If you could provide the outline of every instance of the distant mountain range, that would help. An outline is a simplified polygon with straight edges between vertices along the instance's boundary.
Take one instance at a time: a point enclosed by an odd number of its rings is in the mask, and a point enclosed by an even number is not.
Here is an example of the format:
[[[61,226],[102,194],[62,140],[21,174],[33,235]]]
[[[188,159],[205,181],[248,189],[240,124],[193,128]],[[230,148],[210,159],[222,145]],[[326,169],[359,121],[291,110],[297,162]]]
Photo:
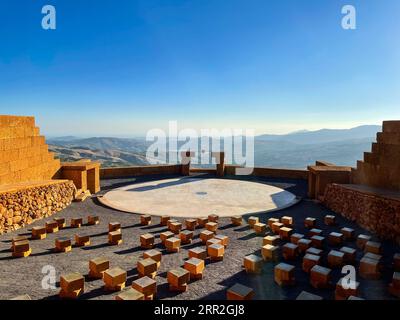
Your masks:
[[[375,141],[376,133],[382,130],[381,126],[367,125],[349,129],[324,129],[316,131],[300,131],[283,135],[262,135],[255,137],[255,166],[262,166],[293,168],[304,168],[318,160],[323,160],[341,165],[356,166],[356,161],[363,158],[363,152],[371,150],[371,142]],[[147,142],[144,138],[135,138],[131,139],[110,137],[79,138],[79,137],[68,136],[64,137],[48,138],[48,143],[51,151],[55,152],[57,157],[64,161],[75,161],[83,158],[100,161],[104,167],[139,165],[149,164],[146,158],[146,151],[151,142]]]

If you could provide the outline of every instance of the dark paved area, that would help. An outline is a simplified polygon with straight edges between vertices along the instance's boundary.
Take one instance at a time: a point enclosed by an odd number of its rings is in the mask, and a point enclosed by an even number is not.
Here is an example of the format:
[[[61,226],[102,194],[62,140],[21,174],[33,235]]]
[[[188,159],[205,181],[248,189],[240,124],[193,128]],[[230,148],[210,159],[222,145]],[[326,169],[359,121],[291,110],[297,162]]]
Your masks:
[[[83,203],[73,203],[70,207],[54,216],[44,219],[13,233],[0,236],[0,299],[7,299],[27,293],[34,299],[58,299],[58,290],[44,290],[41,285],[43,277],[42,268],[47,265],[55,266],[57,281],[61,274],[73,272],[88,273],[88,260],[100,256],[110,258],[111,266],[118,266],[128,271],[128,285],[137,278],[136,264],[143,251],[139,246],[139,235],[149,232],[157,235],[167,229],[158,225],[158,219],[154,218],[151,226],[145,227],[139,226],[139,216],[112,210],[100,205],[96,199],[91,199]],[[203,279],[190,284],[187,292],[180,294],[169,292],[165,273],[171,269],[182,265],[187,257],[187,249],[202,245],[197,237],[192,244],[183,246],[181,252],[176,254],[166,254],[157,239],[157,247],[163,251],[162,263],[157,277],[158,287],[157,299],[225,299],[226,289],[237,282],[253,287],[256,292],[256,299],[294,299],[303,290],[321,295],[326,299],[334,299],[334,289],[315,290],[309,284],[309,277],[301,269],[302,257],[290,263],[296,265],[296,286],[289,288],[281,288],[275,284],[273,277],[274,263],[265,263],[262,275],[247,275],[242,269],[243,257],[254,252],[260,254],[262,236],[255,236],[252,230],[245,226],[239,227],[232,226],[229,219],[220,219],[220,233],[229,236],[230,242],[223,261],[207,264]],[[29,235],[32,227],[41,225],[57,216],[67,218],[68,222],[73,217],[86,217],[91,214],[100,216],[100,224],[96,226],[84,226],[80,229],[67,228],[55,234],[48,235],[47,239],[39,241],[31,241],[32,254],[27,258],[13,259],[9,250],[11,238],[17,235]],[[264,223],[269,217],[294,216],[295,232],[307,234],[302,221],[308,216],[318,218],[318,227],[327,235],[333,231],[338,231],[345,226],[356,229],[356,234],[368,232],[337,215],[338,225],[333,227],[326,227],[323,223],[324,214],[333,214],[321,205],[305,199],[293,207],[267,214],[257,214]],[[368,299],[391,299],[387,292],[387,286],[392,275],[391,260],[394,252],[399,251],[399,247],[385,241],[385,271],[382,280],[369,281],[358,278],[361,284],[361,297]],[[69,253],[53,253],[54,241],[57,237],[65,236],[73,238],[75,233],[91,235],[91,246],[74,249]],[[81,299],[112,299],[116,294],[105,294],[102,288],[102,280],[86,281],[85,293]],[[305,197],[307,185],[304,181],[273,179],[256,179],[252,177],[250,179],[287,185],[288,190],[301,197]],[[119,221],[123,228],[123,244],[116,246],[107,245],[108,222]],[[132,179],[102,181],[103,192],[128,183],[132,183]],[[341,276],[340,270],[335,270],[332,277],[335,284]],[[326,265],[326,256],[330,249],[327,245],[324,251],[323,261]],[[346,245],[355,248],[355,241],[345,243]],[[137,181],[143,181],[151,178],[139,178]],[[363,253],[358,251],[358,261]],[[161,177],[151,177],[156,180]]]

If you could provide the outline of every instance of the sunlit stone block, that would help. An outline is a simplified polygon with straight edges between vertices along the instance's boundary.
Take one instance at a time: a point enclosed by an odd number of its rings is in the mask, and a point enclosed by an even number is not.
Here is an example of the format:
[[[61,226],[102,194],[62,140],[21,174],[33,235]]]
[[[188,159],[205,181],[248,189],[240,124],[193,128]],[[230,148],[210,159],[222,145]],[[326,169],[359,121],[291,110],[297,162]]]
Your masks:
[[[104,274],[103,279],[105,286],[104,285],[105,290],[110,291],[120,291],[124,289],[127,278],[127,272],[124,270],[118,267],[114,267],[105,271]]]

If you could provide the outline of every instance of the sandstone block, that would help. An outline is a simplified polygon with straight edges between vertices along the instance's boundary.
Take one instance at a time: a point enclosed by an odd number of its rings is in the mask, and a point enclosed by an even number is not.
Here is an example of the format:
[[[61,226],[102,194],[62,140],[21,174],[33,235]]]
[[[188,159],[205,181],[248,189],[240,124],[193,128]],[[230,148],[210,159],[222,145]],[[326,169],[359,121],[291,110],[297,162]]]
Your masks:
[[[60,278],[60,285],[61,289],[58,295],[62,298],[75,299],[79,297],[84,291],[84,278],[81,274],[77,273],[70,273],[72,274],[62,275]]]
[[[90,237],[87,235],[80,235],[76,234],[75,237],[75,245],[78,247],[86,246],[90,245]]]
[[[207,244],[206,243],[208,240],[213,238],[214,237],[214,233],[210,231],[206,230],[202,231],[199,235],[199,236],[203,244]]]
[[[185,261],[184,266],[184,267],[190,274],[190,279],[202,279],[204,268],[205,270],[205,264],[204,260],[196,258],[190,258],[189,260]]]
[[[108,228],[109,232],[117,231],[121,231],[121,224],[118,222],[111,222],[108,224]]]
[[[263,259],[256,255],[252,254],[247,256],[244,258],[244,266],[246,273],[253,273],[258,274],[262,272],[263,264]]]
[[[115,300],[144,300],[144,295],[140,292],[139,291],[132,288],[130,288],[122,292],[115,297]]]
[[[124,270],[118,267],[114,267],[114,268],[109,269],[104,272],[103,280],[105,285],[104,286],[105,290],[108,291],[120,291],[124,289],[127,278],[127,272]]]
[[[317,289],[326,288],[328,288],[331,284],[330,285],[331,275],[331,269],[323,267],[319,265],[315,265],[310,271],[310,282],[313,287]]]
[[[148,233],[140,236],[140,239],[141,247],[145,249],[151,249],[154,247],[155,239],[154,235]]]
[[[213,244],[209,246],[208,245],[207,250],[208,256],[210,257],[211,261],[219,261],[223,260],[224,255],[225,251],[225,247],[223,245],[219,244]]]
[[[193,248],[189,250],[188,249],[188,254],[189,258],[196,258],[204,260],[208,259],[207,258],[207,251],[204,249],[197,247],[199,248]]]
[[[192,242],[193,236],[193,231],[188,230],[184,230],[180,232],[179,236],[182,244],[190,244]]]
[[[91,259],[89,262],[89,277],[93,279],[102,279],[103,277],[104,272],[109,269],[110,265],[110,264],[109,260],[103,257],[99,257],[97,258]]]
[[[169,284],[169,287],[171,291],[178,291],[183,292],[187,290],[187,287],[190,280],[190,272],[183,268],[178,268],[168,271],[167,275],[167,279]]]
[[[140,222],[142,226],[147,226],[151,224],[151,216],[149,215],[141,215],[140,218]]]
[[[155,280],[149,277],[145,276],[144,276],[132,282],[132,288],[136,290],[144,295],[145,300],[153,300],[157,292],[157,284]]]
[[[108,243],[111,245],[120,245],[122,242],[122,235],[121,231],[113,231],[108,233]]]
[[[156,261],[150,258],[146,258],[146,259],[139,260],[137,263],[137,268],[139,276],[139,277],[143,277],[146,276],[150,278],[155,279],[157,272],[158,266]]]
[[[186,219],[185,221],[185,225],[187,230],[194,231],[196,228],[197,224],[197,220],[195,219]]]
[[[233,286],[227,290],[227,300],[235,300],[239,301],[244,300],[252,300],[254,296],[254,290],[251,288],[238,283]]]
[[[58,252],[64,252],[64,253],[68,252],[72,250],[72,246],[71,239],[67,237],[60,237],[55,240],[55,251]]]
[[[280,286],[291,286],[295,284],[295,280],[294,273],[295,267],[289,264],[283,263],[281,263],[274,267],[274,279],[276,283]]]
[[[172,237],[165,240],[165,246],[167,250],[167,252],[179,252],[181,244],[181,240],[180,239],[175,237]]]

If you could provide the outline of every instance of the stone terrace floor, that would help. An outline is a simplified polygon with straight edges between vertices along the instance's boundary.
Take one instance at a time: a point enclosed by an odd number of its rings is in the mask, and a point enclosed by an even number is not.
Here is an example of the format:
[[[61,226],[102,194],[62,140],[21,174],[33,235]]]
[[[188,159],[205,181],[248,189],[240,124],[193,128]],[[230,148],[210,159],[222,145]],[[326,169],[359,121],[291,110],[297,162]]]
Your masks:
[[[262,243],[262,236],[257,236],[247,226],[235,227],[230,224],[230,219],[220,219],[219,233],[229,236],[230,242],[223,261],[207,264],[203,279],[190,284],[187,292],[180,294],[169,292],[166,277],[167,271],[182,265],[187,257],[187,249],[202,245],[197,236],[192,244],[184,245],[179,253],[167,254],[159,244],[158,235],[167,229],[158,225],[159,219],[155,217],[151,226],[144,227],[139,225],[139,215],[120,212],[101,206],[96,199],[90,199],[83,203],[74,203],[65,210],[53,216],[36,222],[15,232],[0,236],[0,299],[9,299],[22,294],[29,294],[32,299],[58,299],[58,290],[42,289],[43,267],[47,265],[55,266],[58,280],[61,274],[76,272],[86,275],[88,271],[88,261],[93,258],[103,256],[109,259],[112,267],[118,266],[128,271],[127,287],[137,278],[136,263],[144,251],[140,247],[139,238],[141,234],[150,232],[156,235],[157,248],[163,251],[162,263],[156,279],[158,284],[157,299],[225,299],[226,289],[238,282],[254,288],[257,299],[295,299],[302,290],[320,295],[327,299],[334,299],[334,289],[314,290],[309,283],[309,276],[301,270],[302,257],[290,263],[296,266],[296,286],[289,288],[282,288],[275,284],[273,275],[274,263],[264,263],[263,273],[259,275],[248,275],[242,270],[243,256],[254,253],[260,254]],[[32,254],[27,258],[12,259],[9,249],[11,239],[17,235],[30,235],[30,231],[33,226],[40,226],[56,217],[66,217],[68,224],[72,217],[83,217],[85,222],[90,213],[100,216],[100,224],[95,226],[84,226],[80,229],[63,229],[57,233],[48,235],[47,239],[39,241],[31,241]],[[323,230],[325,236],[334,231],[338,231],[345,226],[355,229],[357,235],[361,233],[370,234],[365,230],[337,215],[338,226],[328,227],[323,224],[323,216],[333,213],[315,202],[304,199],[296,205],[280,211],[258,215],[263,223],[270,217],[294,216],[294,232],[308,234],[302,223],[307,216],[318,218],[317,227]],[[359,279],[361,297],[368,299],[392,299],[387,292],[387,287],[393,273],[390,266],[393,254],[400,249],[392,243],[384,242],[385,271],[381,280],[376,281]],[[68,253],[53,253],[54,241],[57,237],[66,236],[72,239],[77,232],[91,236],[91,246],[73,249]],[[117,293],[107,294],[102,289],[103,282],[99,280],[91,281],[87,279],[82,299],[113,299]],[[307,184],[303,181],[249,177],[248,179],[265,182],[291,184],[287,190],[305,199]],[[120,246],[111,246],[107,245],[108,223],[116,220],[122,224],[123,242]],[[134,179],[102,180],[103,193],[113,188],[134,182]],[[333,283],[337,282],[341,276],[339,270],[333,270]],[[324,266],[330,249],[327,245],[324,249]],[[356,248],[355,241],[345,242],[345,245]],[[362,252],[358,249],[357,260],[361,258]],[[139,178],[135,181],[151,180],[150,178]],[[156,176],[151,179],[163,178]]]

